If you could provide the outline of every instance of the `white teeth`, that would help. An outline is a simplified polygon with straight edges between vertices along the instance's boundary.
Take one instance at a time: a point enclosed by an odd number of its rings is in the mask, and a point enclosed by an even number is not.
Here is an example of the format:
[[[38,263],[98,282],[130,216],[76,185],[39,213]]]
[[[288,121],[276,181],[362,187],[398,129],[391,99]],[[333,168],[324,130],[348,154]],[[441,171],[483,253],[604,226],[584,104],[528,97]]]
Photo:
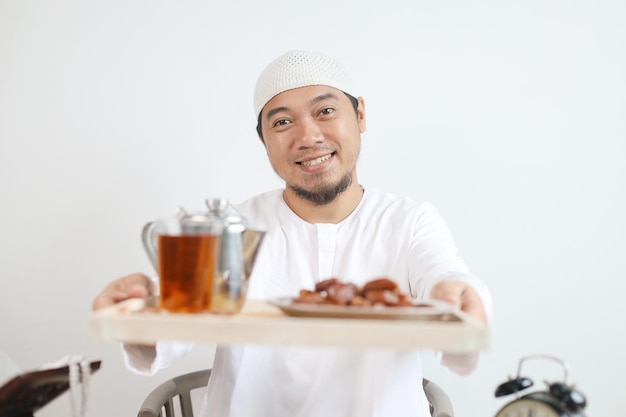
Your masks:
[[[306,161],[301,162],[301,165],[308,166],[312,166],[318,164],[327,160],[331,158],[332,154],[329,154],[315,159],[314,160]]]

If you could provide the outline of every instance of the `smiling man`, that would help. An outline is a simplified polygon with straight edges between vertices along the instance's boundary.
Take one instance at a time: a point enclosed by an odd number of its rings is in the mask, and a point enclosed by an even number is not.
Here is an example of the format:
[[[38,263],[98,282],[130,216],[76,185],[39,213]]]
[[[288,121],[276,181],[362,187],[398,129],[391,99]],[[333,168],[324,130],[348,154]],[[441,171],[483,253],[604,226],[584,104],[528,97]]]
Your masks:
[[[485,322],[491,313],[490,295],[482,280],[472,275],[458,254],[451,233],[433,205],[379,192],[358,183],[357,166],[362,134],[366,129],[365,105],[342,65],[326,55],[307,51],[290,51],[274,60],[260,75],[254,94],[254,106],[258,121],[257,131],[274,170],[285,182],[285,188],[264,193],[235,206],[250,222],[266,224],[267,233],[250,280],[248,298],[261,299],[298,295],[301,289],[313,289],[320,281],[333,277],[361,286],[369,280],[383,276],[392,278],[401,290],[415,300],[438,299],[455,304],[467,313]],[[259,346],[217,346],[203,415],[235,417],[326,417],[330,416],[425,417],[430,414],[422,386],[422,372],[419,352],[372,349],[327,349]],[[125,356],[129,367],[139,373],[152,374],[171,363],[172,359],[188,351],[190,345],[158,343],[156,347],[126,345]],[[154,284],[146,275],[134,274],[115,280],[94,301],[94,309],[152,292]],[[479,354],[449,355],[441,355],[442,364],[460,374],[467,374],[475,368]]]
[[[364,192],[357,180],[356,165],[360,149],[360,134],[365,131],[365,118],[363,100],[359,100],[359,105],[355,111],[348,96],[335,88],[324,86],[307,86],[286,91],[272,98],[264,107],[266,115],[262,116],[260,128],[269,159],[276,173],[284,180],[286,185],[283,197],[290,208],[304,219],[312,223],[318,222],[333,223],[343,220],[358,204]]]
[[[331,58],[302,51],[292,51],[271,63],[260,76],[255,90],[254,105],[258,120],[257,132],[265,144],[270,162],[276,172],[286,183],[284,198],[289,206],[307,221],[335,223],[341,220],[356,207],[364,192],[358,183],[356,165],[360,151],[361,135],[366,129],[364,100],[353,95],[355,91],[350,78],[342,66]]]

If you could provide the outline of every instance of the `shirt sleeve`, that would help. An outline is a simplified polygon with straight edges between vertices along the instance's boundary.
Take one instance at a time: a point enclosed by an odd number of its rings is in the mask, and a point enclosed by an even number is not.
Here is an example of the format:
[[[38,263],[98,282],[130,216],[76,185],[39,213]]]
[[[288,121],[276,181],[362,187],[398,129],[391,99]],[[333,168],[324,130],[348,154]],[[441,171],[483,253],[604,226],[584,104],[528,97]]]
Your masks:
[[[432,288],[439,282],[449,280],[462,281],[473,287],[482,299],[489,324],[493,317],[493,305],[490,292],[483,280],[472,274],[463,260],[458,254],[456,244],[447,224],[432,204],[424,203],[419,206],[419,212],[414,225],[410,250],[412,262],[411,269],[411,291],[413,296],[423,300],[428,299]],[[437,356],[440,364],[449,370],[460,375],[466,375],[472,372],[477,366],[480,356],[480,352],[462,353],[456,353],[438,352]]]
[[[428,203],[423,203],[418,206],[413,220],[411,238],[409,250],[410,256],[410,281],[412,295],[420,299],[427,299],[433,286],[444,279],[446,275],[455,274],[458,278],[469,281],[474,281],[464,261],[457,253],[456,244],[447,224],[432,204]]]
[[[154,375],[161,369],[169,367],[173,362],[189,353],[193,346],[193,343],[157,341],[156,346],[151,346],[126,343],[122,345],[122,351],[125,365],[128,369],[137,374],[144,375]]]

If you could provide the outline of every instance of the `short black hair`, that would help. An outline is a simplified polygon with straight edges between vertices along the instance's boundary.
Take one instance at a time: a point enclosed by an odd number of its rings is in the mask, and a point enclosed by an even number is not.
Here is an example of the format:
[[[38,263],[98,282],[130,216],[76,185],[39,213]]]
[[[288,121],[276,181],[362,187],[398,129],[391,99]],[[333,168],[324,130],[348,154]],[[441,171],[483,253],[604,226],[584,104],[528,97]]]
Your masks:
[[[262,131],[262,127],[261,125],[262,121],[261,117],[262,113],[262,109],[258,116],[256,129],[259,137],[262,141],[264,141]],[[358,117],[358,99],[353,96],[349,94],[344,92],[344,94],[348,97],[354,108],[355,112]]]

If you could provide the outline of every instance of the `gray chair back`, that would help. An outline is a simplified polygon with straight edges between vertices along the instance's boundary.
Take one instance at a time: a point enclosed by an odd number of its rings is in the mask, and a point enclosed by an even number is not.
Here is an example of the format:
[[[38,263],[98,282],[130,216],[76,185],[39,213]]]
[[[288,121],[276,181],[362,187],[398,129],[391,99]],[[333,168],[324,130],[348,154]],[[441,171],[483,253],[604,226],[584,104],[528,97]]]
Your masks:
[[[138,417],[194,417],[191,396],[191,390],[204,387],[207,385],[211,373],[211,369],[203,370],[181,375],[166,381],[151,391],[144,401],[138,413]],[[430,405],[430,409],[432,417],[454,417],[451,401],[443,389],[433,382],[424,378],[423,383],[425,393]],[[175,402],[176,397],[178,399],[180,411],[180,415],[177,415],[177,408]]]

